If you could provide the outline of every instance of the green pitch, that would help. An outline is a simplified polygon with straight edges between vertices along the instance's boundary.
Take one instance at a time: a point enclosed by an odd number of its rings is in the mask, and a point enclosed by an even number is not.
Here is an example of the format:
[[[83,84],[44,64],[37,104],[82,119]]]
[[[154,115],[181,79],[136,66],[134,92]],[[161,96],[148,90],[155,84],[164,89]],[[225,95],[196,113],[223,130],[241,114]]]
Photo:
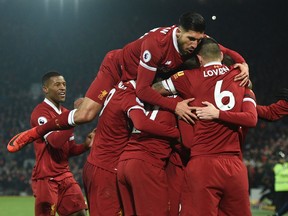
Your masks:
[[[22,196],[0,196],[0,215],[10,216],[33,216],[34,214],[34,197],[30,196],[20,197]],[[88,212],[87,215],[88,216],[89,216]]]
[[[33,216],[34,214],[34,198],[32,197],[9,196],[8,196],[0,196],[0,213],[1,215],[14,216]]]
[[[30,197],[6,196],[0,196],[0,215],[11,216],[33,216],[34,214],[34,198],[29,196]],[[272,215],[273,212],[266,210],[264,210],[252,209],[252,215],[255,216],[265,216]],[[288,213],[284,215],[288,216]]]

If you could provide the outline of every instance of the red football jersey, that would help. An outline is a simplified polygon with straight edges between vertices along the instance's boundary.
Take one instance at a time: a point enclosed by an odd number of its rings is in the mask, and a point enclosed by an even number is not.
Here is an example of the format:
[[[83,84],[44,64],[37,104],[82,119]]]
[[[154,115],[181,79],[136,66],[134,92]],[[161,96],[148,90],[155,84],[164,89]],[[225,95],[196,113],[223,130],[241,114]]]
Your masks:
[[[177,93],[184,99],[191,98],[196,98],[189,106],[203,106],[201,101],[207,101],[211,103],[220,110],[220,118],[222,113],[222,115],[226,116],[225,111],[231,111],[228,116],[231,117],[231,123],[219,120],[215,121],[204,121],[198,120],[194,126],[192,126],[182,121],[179,122],[179,128],[181,132],[184,145],[191,148],[191,156],[206,154],[225,153],[240,153],[241,151],[239,143],[239,125],[246,125],[244,121],[249,121],[238,113],[242,111],[243,101],[250,103],[252,111],[248,114],[254,117],[253,123],[257,123],[255,103],[253,99],[253,94],[251,97],[245,96],[246,91],[244,87],[240,87],[238,82],[234,82],[234,77],[239,71],[214,62],[198,69],[179,72],[171,77],[170,79],[163,81],[163,85],[172,92]]]
[[[50,132],[41,139],[35,140],[34,145],[35,157],[36,159],[32,174],[32,179],[36,179],[43,178],[47,177],[56,178],[60,180],[68,176],[72,176],[72,173],[70,172],[68,159],[70,155],[70,148],[75,144],[74,139],[73,129],[67,131],[58,131]],[[37,105],[32,112],[30,121],[31,127],[33,127],[44,124],[51,119],[59,115],[63,112],[68,110],[62,106],[58,109],[52,102],[45,98],[43,102]],[[47,141],[48,137],[56,133],[65,133],[64,137],[68,140],[62,140],[58,141],[65,144],[57,146],[51,144]],[[67,132],[71,134],[67,136]]]
[[[122,63],[122,80],[137,79],[137,70],[146,70],[161,72],[168,72],[178,67],[182,64],[185,59],[181,57],[178,49],[176,35],[177,26],[166,27],[156,28],[145,34],[137,40],[134,41],[124,46],[123,50]],[[139,64],[141,67],[138,68]]]
[[[110,171],[115,171],[117,166],[118,160],[128,140],[131,129],[129,126],[129,112],[133,109],[142,109],[145,113],[143,105],[140,101],[136,99],[135,89],[132,85],[133,81],[129,83],[124,83],[120,82],[117,87],[111,90],[108,95],[99,116],[97,127],[93,143],[87,161],[94,165]]]
[[[175,138],[179,138],[180,135],[178,129],[173,126],[157,123],[149,119],[146,115],[146,111],[144,108],[144,104],[136,97],[135,88],[135,81],[130,81],[128,82],[120,82],[115,88],[111,90],[107,97],[102,110],[100,113],[93,144],[88,158],[88,162],[94,165],[113,172],[116,168],[119,158],[123,151],[123,150],[127,143],[132,129],[132,123],[137,125],[147,132],[149,132],[155,135],[160,135]]]
[[[121,80],[137,80],[137,87],[136,92],[138,97],[144,101],[151,104],[157,105],[161,107],[167,108],[173,112],[177,104],[175,100],[170,100],[167,98],[163,97],[152,89],[150,87],[153,82],[156,73],[166,73],[179,70],[181,65],[194,54],[193,53],[183,56],[180,54],[177,42],[176,31],[178,27],[174,24],[173,26],[156,28],[145,34],[137,40],[134,41],[128,44],[122,49],[122,53],[119,53],[122,75]],[[220,46],[222,52],[230,55],[237,62],[241,63],[245,61],[241,55],[222,46]]]
[[[180,55],[177,42],[176,31],[178,27],[175,25],[172,26],[155,28],[146,33],[138,39],[130,43],[123,47],[122,52],[119,56],[121,65],[122,73],[122,81],[131,80],[136,80],[137,76],[137,71],[145,71],[145,70],[163,73],[167,73],[179,68],[183,63],[185,61],[191,57],[194,53],[184,56]],[[241,63],[245,61],[242,56],[220,45],[221,51],[225,54],[229,54],[237,62]]]
[[[133,128],[132,134],[126,147],[125,148],[124,152],[121,156],[121,160],[135,158],[144,160],[162,168],[165,164],[170,155],[172,150],[170,144],[176,144],[176,140],[165,136],[157,136],[154,134],[141,131],[137,130]],[[175,114],[167,110],[161,109],[157,106],[148,105],[148,107],[145,107],[147,112],[147,117],[152,120],[161,124],[162,125],[167,125],[173,127],[177,127],[177,122]]]
[[[267,106],[259,105],[257,105],[257,112],[259,117],[270,121],[274,121],[278,120],[283,117],[288,115],[288,102],[284,100],[279,100],[277,102]]]

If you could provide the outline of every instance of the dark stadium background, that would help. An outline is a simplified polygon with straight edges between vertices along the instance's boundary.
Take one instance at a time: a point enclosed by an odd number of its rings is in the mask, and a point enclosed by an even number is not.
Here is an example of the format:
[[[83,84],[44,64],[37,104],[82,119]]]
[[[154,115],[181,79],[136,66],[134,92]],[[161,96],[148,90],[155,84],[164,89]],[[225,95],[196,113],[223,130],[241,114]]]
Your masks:
[[[0,150],[0,195],[20,195],[31,194],[29,182],[34,161],[32,144],[17,153],[11,154],[6,151],[6,145],[10,138],[18,132],[29,128],[30,114],[35,105],[42,101],[40,80],[42,75],[50,70],[56,70],[64,74],[68,85],[68,89],[66,107],[72,108],[73,100],[84,95],[90,83],[94,78],[100,64],[106,53],[110,50],[123,47],[127,43],[139,37],[152,28],[177,24],[179,15],[187,11],[195,11],[201,13],[207,21],[207,34],[213,37],[223,45],[241,53],[248,63],[250,68],[250,75],[259,104],[268,104],[275,101],[275,95],[280,88],[288,87],[288,53],[288,39],[287,35],[288,25],[288,0],[279,0],[275,1],[267,0],[159,0],[0,0]],[[279,121],[271,123],[260,120],[256,128],[249,131],[244,152],[244,158],[249,171],[251,187],[260,187],[264,185],[263,180],[271,176],[271,167],[275,161],[276,153],[280,148],[288,154],[288,121],[287,117]],[[71,168],[77,179],[81,184],[81,174],[86,155],[71,159]],[[76,135],[79,142],[95,125],[96,121],[76,128]],[[214,21],[211,16],[217,16]]]

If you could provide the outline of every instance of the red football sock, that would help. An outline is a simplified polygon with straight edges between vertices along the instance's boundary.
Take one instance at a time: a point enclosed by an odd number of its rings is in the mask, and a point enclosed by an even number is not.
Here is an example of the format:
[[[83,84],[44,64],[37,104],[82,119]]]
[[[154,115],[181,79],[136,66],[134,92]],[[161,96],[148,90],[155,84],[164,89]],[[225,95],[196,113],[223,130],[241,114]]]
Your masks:
[[[70,111],[65,111],[67,112],[64,112],[60,115],[50,120],[45,124],[41,125],[36,128],[37,133],[41,136],[43,136],[49,132],[51,131],[60,130],[64,130],[69,129],[74,127],[75,126],[71,126],[68,122],[68,118]]]

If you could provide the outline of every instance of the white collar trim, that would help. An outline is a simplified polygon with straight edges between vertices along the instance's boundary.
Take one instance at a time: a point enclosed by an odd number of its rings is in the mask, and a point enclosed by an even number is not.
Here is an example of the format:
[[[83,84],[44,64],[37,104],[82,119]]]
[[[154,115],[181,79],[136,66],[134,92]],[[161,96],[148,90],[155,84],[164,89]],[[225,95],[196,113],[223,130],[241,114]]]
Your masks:
[[[60,108],[59,110],[49,99],[45,98],[44,101],[44,102],[54,109],[57,114],[58,112],[59,116],[62,112]]]
[[[177,39],[176,34],[176,30],[177,32],[178,27],[175,27],[173,30],[172,34],[172,38],[174,47],[179,54],[180,52],[179,51]]]
[[[222,65],[222,63],[217,61],[213,61],[211,62],[210,62],[204,65],[204,67],[207,67],[213,65]]]

